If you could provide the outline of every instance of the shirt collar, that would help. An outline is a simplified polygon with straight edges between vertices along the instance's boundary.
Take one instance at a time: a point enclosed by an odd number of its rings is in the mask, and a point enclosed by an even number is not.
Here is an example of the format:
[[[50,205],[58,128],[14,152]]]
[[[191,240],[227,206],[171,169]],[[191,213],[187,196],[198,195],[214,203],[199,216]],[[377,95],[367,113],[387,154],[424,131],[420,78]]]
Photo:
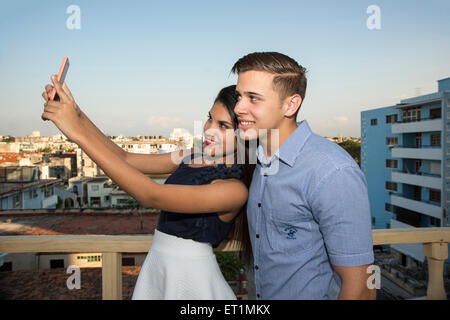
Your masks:
[[[257,149],[257,158],[260,164],[264,165],[268,165],[274,161],[275,157],[279,159],[288,165],[292,167],[294,164],[297,157],[309,136],[310,136],[312,132],[306,120],[302,120],[301,122],[297,122],[297,126],[296,130],[287,138],[281,146],[272,157],[269,162],[266,160],[266,156],[263,148],[260,144]]]

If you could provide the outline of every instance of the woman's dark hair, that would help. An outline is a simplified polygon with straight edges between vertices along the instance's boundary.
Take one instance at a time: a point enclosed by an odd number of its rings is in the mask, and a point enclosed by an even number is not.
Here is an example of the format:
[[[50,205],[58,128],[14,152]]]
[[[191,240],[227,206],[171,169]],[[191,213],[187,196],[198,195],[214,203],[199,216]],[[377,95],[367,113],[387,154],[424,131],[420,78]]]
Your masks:
[[[248,227],[248,224],[246,210],[247,203],[245,203],[238,215],[235,222],[235,225],[231,234],[231,239],[239,241],[240,245],[239,244],[240,251],[245,262],[250,265],[252,258],[252,251]],[[234,108],[237,102],[236,85],[232,85],[222,89],[217,96],[214,103],[220,102],[227,108],[232,120],[234,130],[236,130],[238,126],[238,121],[234,112]],[[243,181],[249,189],[252,178],[255,164],[249,164],[249,142],[245,140],[245,163],[241,165],[243,173]]]

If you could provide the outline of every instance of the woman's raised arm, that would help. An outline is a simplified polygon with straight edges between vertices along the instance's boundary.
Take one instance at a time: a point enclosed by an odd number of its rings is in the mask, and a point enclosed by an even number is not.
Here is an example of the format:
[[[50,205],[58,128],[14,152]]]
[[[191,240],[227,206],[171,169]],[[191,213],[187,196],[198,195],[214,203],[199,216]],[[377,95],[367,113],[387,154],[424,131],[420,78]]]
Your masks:
[[[166,174],[174,172],[179,165],[179,162],[173,160],[181,157],[173,157],[170,153],[166,154],[138,154],[125,151],[110,139],[95,125],[81,109],[76,105],[77,113],[84,127],[90,134],[96,138],[110,150],[120,158],[144,174]],[[42,96],[48,102],[48,94],[54,87],[48,84],[45,88],[46,92],[45,91]],[[72,98],[73,97],[65,82],[62,87],[65,92]]]
[[[93,135],[121,158],[141,172],[145,174],[168,174],[173,172],[179,167],[179,162],[173,160],[180,157],[173,157],[171,153],[159,154],[143,154],[127,152],[120,147],[110,139],[104,135],[86,115],[80,109],[83,126]]]

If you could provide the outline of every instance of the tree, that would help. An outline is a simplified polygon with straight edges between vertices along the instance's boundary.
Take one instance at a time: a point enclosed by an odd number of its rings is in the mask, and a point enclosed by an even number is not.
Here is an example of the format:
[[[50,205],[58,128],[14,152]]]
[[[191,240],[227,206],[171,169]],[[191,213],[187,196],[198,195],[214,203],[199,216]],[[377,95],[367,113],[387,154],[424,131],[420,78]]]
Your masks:
[[[216,258],[219,265],[221,271],[226,281],[238,280],[237,279],[240,273],[240,270],[244,268],[245,262],[237,256],[236,252],[222,252],[216,252]]]
[[[360,143],[351,140],[347,140],[345,141],[337,144],[347,151],[358,164],[359,166],[360,164],[360,151],[361,147]]]
[[[42,148],[38,149],[38,152],[47,153],[53,152],[51,151],[53,150],[49,147],[44,147],[46,148]]]
[[[15,142],[15,137],[9,136],[5,137],[7,138],[3,137],[2,141],[5,142]]]

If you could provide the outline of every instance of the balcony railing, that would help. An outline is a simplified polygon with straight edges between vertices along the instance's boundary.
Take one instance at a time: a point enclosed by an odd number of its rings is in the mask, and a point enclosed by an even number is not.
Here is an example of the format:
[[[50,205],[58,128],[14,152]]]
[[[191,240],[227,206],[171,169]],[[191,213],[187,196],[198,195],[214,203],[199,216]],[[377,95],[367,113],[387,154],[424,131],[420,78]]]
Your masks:
[[[421,176],[437,178],[441,178],[441,174],[435,174],[424,172],[411,172],[404,170],[392,170],[392,172],[407,174]],[[394,167],[393,169],[395,169]]]
[[[390,122],[393,124],[398,123],[410,123],[424,121],[434,120],[441,119],[441,116],[436,116],[432,117],[423,117],[412,119],[402,120],[398,120],[394,122]]]
[[[0,252],[13,253],[36,252],[59,252],[63,253],[78,252],[88,253],[93,252],[102,252],[102,299],[107,300],[122,300],[122,253],[140,252],[145,253],[149,251],[153,239],[153,235],[43,235],[41,236],[0,236]],[[448,256],[448,244],[450,240],[450,228],[408,228],[404,229],[378,229],[372,231],[374,245],[393,244],[422,243],[424,255],[428,258],[428,278],[427,299],[447,299],[444,286],[443,271],[444,263]],[[236,241],[228,241],[219,246],[215,251],[236,251]]]

